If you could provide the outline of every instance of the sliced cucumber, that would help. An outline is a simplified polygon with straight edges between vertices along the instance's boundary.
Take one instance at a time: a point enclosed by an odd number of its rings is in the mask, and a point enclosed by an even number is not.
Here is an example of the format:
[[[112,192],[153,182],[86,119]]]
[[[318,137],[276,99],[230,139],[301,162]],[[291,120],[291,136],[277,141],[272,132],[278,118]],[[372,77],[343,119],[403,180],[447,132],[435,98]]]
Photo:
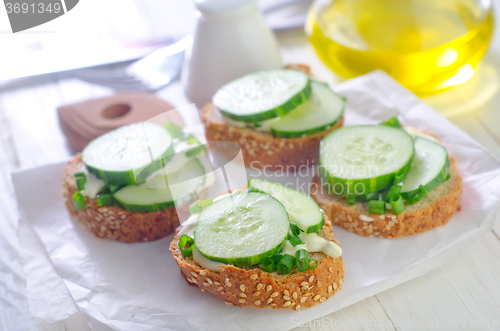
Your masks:
[[[238,266],[245,266],[258,264],[263,257],[271,257],[282,249],[288,237],[290,226],[288,214],[282,204],[270,195],[256,192],[246,192],[236,195],[230,196],[215,202],[207,207],[200,214],[195,229],[195,245],[202,254],[211,260]]]
[[[341,118],[344,111],[345,99],[333,92],[327,84],[311,81],[312,92],[311,97],[305,102],[301,104],[295,109],[275,122],[271,126],[271,132],[275,137],[286,138],[300,137],[306,135],[310,135],[330,128],[336,124]]]
[[[408,173],[411,166],[414,154],[413,138],[403,130],[388,126],[377,125],[373,126],[353,126],[341,128],[330,133],[320,143],[320,162],[319,172],[322,182],[329,191],[335,194],[343,196],[357,196],[364,195],[384,189],[392,184],[396,175],[403,177]]]
[[[403,181],[403,185],[400,193],[404,199],[411,199],[420,192],[419,188],[421,185],[425,187],[428,193],[429,192],[448,179],[450,162],[446,149],[439,144],[424,138],[417,137],[415,141],[415,155],[412,166],[408,174]]]
[[[108,184],[127,185],[136,184],[136,175],[140,173],[137,179],[139,181],[160,167],[160,162],[152,162],[150,153],[151,152],[155,161],[160,158],[169,159],[173,151],[172,137],[166,129],[161,126],[147,122],[142,122],[121,127],[105,134],[93,140],[82,152],[82,159],[88,170],[104,181]]]
[[[135,212],[153,212],[175,207],[176,204],[181,205],[186,203],[196,197],[204,186],[205,178],[205,172],[198,159],[194,158],[185,164],[183,168],[174,172],[166,174],[166,177],[162,175],[157,175],[145,182],[143,186],[133,185],[125,186],[113,194],[114,198],[121,207],[127,210]]]
[[[296,224],[300,229],[306,233],[317,233],[323,228],[324,224],[323,212],[313,198],[299,191],[287,187],[277,183],[259,179],[250,179],[248,185],[249,189],[253,191],[258,191],[270,194],[281,202],[285,207],[290,217],[290,221]]]
[[[238,121],[255,123],[287,114],[309,98],[311,92],[311,88],[308,76],[304,73],[296,70],[285,69],[254,72],[244,76],[229,83],[220,88],[213,97],[213,104],[221,111],[223,115]]]

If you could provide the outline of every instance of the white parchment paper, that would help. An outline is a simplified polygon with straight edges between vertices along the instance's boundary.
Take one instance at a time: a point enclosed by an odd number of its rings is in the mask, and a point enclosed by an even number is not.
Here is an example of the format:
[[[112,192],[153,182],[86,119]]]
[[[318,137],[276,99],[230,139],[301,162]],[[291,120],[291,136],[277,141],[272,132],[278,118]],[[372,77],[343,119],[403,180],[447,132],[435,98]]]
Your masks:
[[[336,86],[335,90],[348,98],[344,125],[377,123],[397,114],[406,124],[431,131],[441,138],[443,144],[458,160],[464,188],[461,211],[445,226],[416,236],[394,239],[365,238],[334,227],[335,234],[342,244],[346,272],[344,286],[335,297],[313,308],[297,312],[267,309],[242,308],[225,305],[223,301],[188,285],[183,278],[168,249],[173,236],[149,243],[126,244],[96,238],[82,226],[70,218],[63,204],[61,190],[61,179],[65,164],[56,164],[13,174],[13,179],[22,217],[20,234],[24,252],[30,310],[36,317],[41,329],[65,328],[69,330],[184,330],[286,330],[325,315],[436,268],[461,252],[491,229],[498,215],[500,192],[500,163],[475,141],[427,106],[383,72],[374,72]]]

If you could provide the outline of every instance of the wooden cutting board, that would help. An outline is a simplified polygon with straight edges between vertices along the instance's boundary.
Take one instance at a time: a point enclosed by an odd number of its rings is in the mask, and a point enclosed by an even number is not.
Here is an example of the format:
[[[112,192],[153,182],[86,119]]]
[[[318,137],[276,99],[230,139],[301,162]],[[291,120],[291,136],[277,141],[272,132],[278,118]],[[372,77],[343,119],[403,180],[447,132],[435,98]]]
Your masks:
[[[103,134],[108,132],[121,126],[144,121],[151,121],[161,125],[168,121],[172,121],[178,125],[184,126],[182,119],[173,106],[154,95],[149,93],[124,93],[102,98],[89,100],[59,107],[58,114],[60,126],[67,139],[69,145],[74,151],[79,152],[92,140]]]

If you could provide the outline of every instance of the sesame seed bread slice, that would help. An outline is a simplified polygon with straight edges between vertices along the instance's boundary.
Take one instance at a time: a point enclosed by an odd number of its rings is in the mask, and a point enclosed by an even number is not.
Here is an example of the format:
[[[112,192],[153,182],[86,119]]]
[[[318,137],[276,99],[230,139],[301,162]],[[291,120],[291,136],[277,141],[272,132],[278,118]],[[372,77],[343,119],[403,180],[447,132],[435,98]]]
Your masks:
[[[174,208],[166,209],[161,211],[146,213],[128,211],[122,208],[116,203],[107,206],[99,207],[96,199],[91,199],[85,196],[85,208],[82,210],[76,210],[72,200],[72,196],[77,190],[74,174],[81,171],[84,167],[80,152],[73,159],[68,162],[63,178],[62,191],[65,204],[70,214],[87,227],[96,237],[103,238],[125,242],[142,242],[153,241],[164,237],[174,232],[179,225],[179,216]],[[188,211],[187,206],[183,208],[176,209],[187,216]],[[203,198],[206,190],[204,190],[195,199]]]
[[[347,205],[345,197],[340,197],[330,193],[322,186],[319,177],[315,176],[311,190],[311,195],[330,218],[332,223],[340,226],[351,232],[368,237],[375,237],[394,238],[421,233],[446,224],[460,209],[460,196],[462,192],[462,181],[456,159],[450,155],[450,178],[427,194],[426,198],[412,205],[405,204],[405,209],[402,214],[396,215],[389,210],[382,215],[368,213],[368,203],[357,202],[352,206]]]
[[[263,270],[260,266],[238,267],[230,265],[220,267],[218,272],[205,269],[193,261],[192,257],[183,258],[178,246],[179,239],[176,235],[170,246],[174,259],[181,269],[181,273],[190,285],[198,286],[203,291],[207,291],[219,298],[224,300],[228,305],[243,306],[250,306],[258,308],[291,309],[298,310],[311,307],[325,301],[332,296],[341,288],[344,281],[344,266],[341,256],[335,259],[320,252],[309,253],[309,257],[318,260],[317,268],[301,272],[294,268],[290,274],[283,275],[276,272],[269,273]],[[321,237],[339,244],[334,237],[330,222],[325,215],[325,225],[319,234]]]
[[[312,165],[317,164],[319,153],[319,145],[322,138],[330,132],[342,126],[343,121],[343,117],[331,128],[308,136],[297,138],[274,138],[270,132],[264,132],[258,131],[248,128],[243,128],[229,125],[215,105],[208,103],[202,108],[202,120],[205,126],[207,141],[230,141],[238,144],[242,151],[245,165],[260,169],[269,168],[276,170],[295,170],[302,165]],[[301,70],[311,76],[309,67],[305,65],[295,64],[286,66],[287,68]]]

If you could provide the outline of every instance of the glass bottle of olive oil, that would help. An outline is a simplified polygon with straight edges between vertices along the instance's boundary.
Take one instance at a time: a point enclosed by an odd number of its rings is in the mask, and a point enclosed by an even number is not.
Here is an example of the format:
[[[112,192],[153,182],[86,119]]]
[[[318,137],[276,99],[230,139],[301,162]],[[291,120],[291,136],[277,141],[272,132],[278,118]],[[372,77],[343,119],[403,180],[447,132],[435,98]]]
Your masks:
[[[351,78],[376,69],[383,69],[402,84],[419,95],[428,95],[465,82],[473,76],[475,67],[485,52],[491,37],[493,28],[493,16],[490,0],[329,0],[323,1],[317,0],[310,10],[306,27],[306,32],[321,59],[335,72],[345,78]]]

